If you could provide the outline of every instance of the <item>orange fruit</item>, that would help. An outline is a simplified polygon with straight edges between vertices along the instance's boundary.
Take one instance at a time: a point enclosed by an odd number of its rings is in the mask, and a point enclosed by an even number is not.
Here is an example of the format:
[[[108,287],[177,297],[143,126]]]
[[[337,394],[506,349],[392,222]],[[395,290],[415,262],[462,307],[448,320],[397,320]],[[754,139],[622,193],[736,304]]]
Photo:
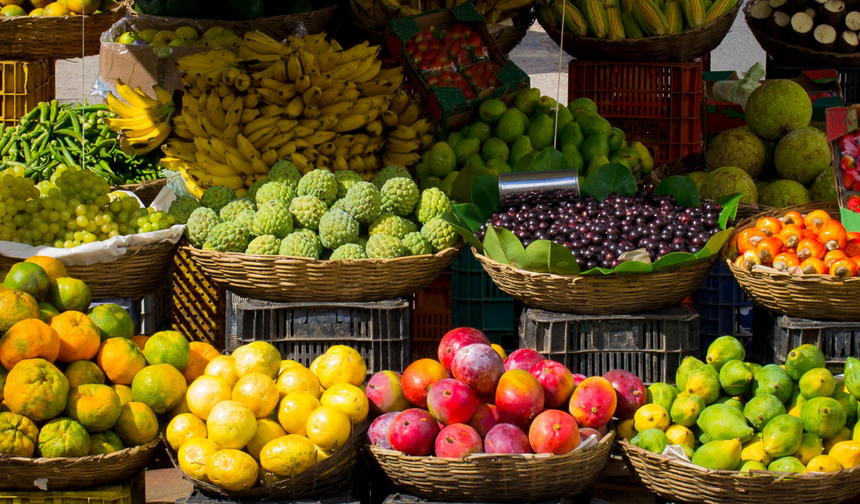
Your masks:
[[[257,420],[252,411],[242,404],[231,400],[221,402],[214,406],[211,410],[207,420],[208,438],[223,448],[229,448],[240,449],[246,446],[254,437],[256,433]]]
[[[10,5],[0,9],[0,17],[4,17],[25,16],[27,15],[26,11],[18,5]]]
[[[208,364],[214,359],[220,355],[217,349],[208,343],[196,341],[190,343],[189,361],[183,372],[187,383],[190,384],[197,378],[203,375]]]
[[[60,2],[54,2],[44,7],[45,16],[66,16],[70,14],[70,12],[67,6]]]
[[[121,407],[119,417],[113,429],[128,447],[142,445],[149,443],[158,436],[158,421],[156,416],[152,410],[145,404],[138,402],[129,402]]]
[[[50,4],[51,3],[53,3],[52,0],[31,0],[31,5],[32,3],[35,8],[43,8]],[[37,258],[42,258],[46,256],[32,256],[32,257],[27,260],[29,261],[30,259]],[[63,276],[67,276],[65,275],[60,275]]]
[[[26,292],[38,300],[45,297],[51,284],[51,280],[45,270],[37,264],[26,262],[21,262],[12,266],[6,276],[3,285],[6,289],[15,289]]]
[[[77,14],[91,15],[98,10],[101,4],[101,0],[69,0],[68,5],[69,10]]]
[[[304,367],[303,365],[293,360],[287,359],[281,361],[281,363],[279,371],[279,375],[286,369],[290,367],[294,367],[299,366]]]
[[[255,487],[258,483],[259,465],[249,454],[235,449],[223,449],[210,456],[206,463],[206,474],[210,482],[214,483],[227,490],[236,491],[248,490]]]
[[[187,402],[187,395],[184,395],[178,404],[172,409],[168,412],[168,416],[171,418],[179,415],[185,413],[191,413],[190,409]]]
[[[117,394],[120,399],[121,406],[133,401],[133,395],[130,387],[126,385],[113,384],[112,387]]]
[[[338,409],[328,406],[322,406],[313,412],[309,417],[307,423],[307,436],[310,441],[323,450],[331,450],[344,445],[348,439],[351,431],[351,426],[349,417]]]
[[[2,405],[4,400],[3,389],[4,389],[8,374],[8,370],[0,364],[0,405]]]
[[[50,282],[52,282],[59,278],[68,276],[67,271],[62,262],[54,258],[45,256],[31,256],[25,260],[25,262],[39,265],[47,274]],[[48,4],[39,5],[45,1],[35,0],[33,2],[35,8],[42,8]]]
[[[64,373],[69,383],[70,390],[81,385],[88,384],[104,384],[105,378],[103,373],[94,362],[87,360],[80,360],[71,363],[67,366]]]
[[[338,383],[348,383],[357,386],[361,385],[366,379],[367,368],[364,360],[356,350],[350,347],[342,345],[334,345],[322,357],[314,371],[318,378],[321,386],[326,389]]]
[[[198,438],[191,438],[184,443],[178,451],[177,458],[180,468],[184,473],[195,479],[203,481],[209,481],[206,475],[206,462],[209,457],[219,451],[220,447],[212,441],[208,439]]]
[[[277,421],[267,418],[257,420],[257,426],[254,438],[246,445],[245,449],[252,457],[258,461],[260,460],[260,453],[264,446],[271,441],[287,434]]]
[[[279,397],[278,390],[273,380],[268,376],[261,373],[249,373],[241,378],[234,387],[232,391],[232,400],[242,403],[246,406],[255,414],[256,418],[265,418],[274,411],[278,404]]]
[[[42,8],[36,8],[31,11],[30,10],[29,16],[32,17],[37,17],[44,16],[46,11]]]
[[[204,420],[208,419],[209,414],[214,406],[218,403],[232,399],[232,389],[229,385],[226,380],[218,376],[212,376],[204,375],[195,380],[188,388],[186,394],[186,400],[190,411],[197,416]]]
[[[87,384],[71,389],[65,411],[67,416],[78,422],[86,428],[88,432],[101,432],[112,428],[119,416],[121,405],[119,397],[111,387],[103,384]]]
[[[169,364],[158,364],[146,367],[136,374],[131,385],[133,397],[136,402],[141,402],[147,405],[157,414],[165,413],[179,404],[186,391],[186,384],[183,375]]]
[[[190,343],[181,333],[174,331],[162,331],[153,335],[146,343],[144,351],[147,362],[152,365],[161,364],[169,364],[175,367],[178,371],[183,371],[189,362],[190,354]]]
[[[44,323],[50,324],[52,318],[60,314],[60,311],[55,307],[49,303],[45,302],[39,302],[38,305],[40,312],[40,318]]]
[[[334,407],[347,415],[354,424],[360,423],[367,417],[369,410],[369,402],[363,390],[353,385],[345,383],[341,383],[333,386],[325,391],[320,399],[321,405]]]
[[[89,455],[101,455],[119,451],[125,448],[124,444],[117,434],[113,430],[108,430],[103,432],[95,433],[90,433],[90,448]]]
[[[26,359],[20,362],[9,372],[4,389],[4,400],[10,411],[26,416],[35,421],[41,421],[50,419],[62,412],[65,408],[69,391],[67,379],[54,365],[44,359]]]
[[[97,326],[85,314],[75,311],[69,311],[52,318],[51,327],[59,334],[60,346],[57,361],[63,363],[68,363],[81,360],[89,360],[97,355],[101,342]]]
[[[305,392],[317,398],[321,397],[322,393],[319,381],[312,371],[306,368],[298,366],[294,366],[284,370],[278,378],[276,384],[281,398],[297,392]]]
[[[88,432],[81,424],[69,418],[62,417],[50,421],[42,427],[38,440],[38,446],[40,455],[47,458],[60,457],[82,457],[89,454],[90,446],[90,438]]]
[[[297,392],[284,397],[281,401],[278,411],[278,421],[287,433],[292,434],[307,435],[307,421],[311,414],[317,409],[321,407],[320,401],[314,396],[305,392]]]
[[[136,335],[132,337],[131,336],[131,340],[138,346],[142,353],[143,352],[144,352],[146,342],[149,340],[149,336],[141,335]]]
[[[101,343],[97,358],[97,363],[111,382],[115,384],[131,385],[135,375],[146,366],[146,361],[140,350],[132,341],[124,338],[111,338]]]
[[[33,421],[24,416],[9,412],[2,412],[0,415],[0,454],[10,455],[22,457],[32,457],[35,451],[35,447],[38,440],[39,430]]]
[[[40,319],[40,312],[38,304],[34,298],[25,292],[9,289],[0,290],[0,333],[4,333],[15,324],[21,320],[30,319]]]
[[[59,278],[51,285],[49,293],[51,303],[62,312],[69,311],[76,311],[85,312],[89,307],[92,300],[92,295],[90,290],[86,284],[80,280],[68,277]]]
[[[316,460],[316,449],[314,445],[307,437],[291,434],[271,441],[264,446],[260,454],[260,461],[262,468],[280,476],[289,476],[293,474],[299,474],[313,467]]]
[[[165,433],[168,445],[175,451],[178,451],[183,444],[189,439],[196,437],[203,438],[207,438],[207,430],[205,422],[191,413],[185,413],[176,416],[170,421],[166,429]]]
[[[134,321],[129,313],[122,307],[116,304],[109,303],[93,307],[87,314],[94,324],[99,330],[101,340],[117,337],[130,338],[135,335],[135,326]]]
[[[50,326],[38,319],[26,319],[15,324],[0,339],[0,362],[5,368],[10,370],[19,362],[25,359],[42,358],[53,363],[57,358],[60,350],[61,341],[58,333]]]
[[[204,375],[211,376],[217,376],[223,378],[231,388],[235,385],[239,378],[236,369],[235,359],[230,356],[220,356],[213,359],[206,367],[204,371]]]
[[[274,346],[267,342],[261,341],[257,341],[252,343],[244,345],[236,349],[232,355],[236,361],[236,370],[240,378],[250,373],[255,372],[265,374],[273,379],[277,378],[282,359],[279,352]]]

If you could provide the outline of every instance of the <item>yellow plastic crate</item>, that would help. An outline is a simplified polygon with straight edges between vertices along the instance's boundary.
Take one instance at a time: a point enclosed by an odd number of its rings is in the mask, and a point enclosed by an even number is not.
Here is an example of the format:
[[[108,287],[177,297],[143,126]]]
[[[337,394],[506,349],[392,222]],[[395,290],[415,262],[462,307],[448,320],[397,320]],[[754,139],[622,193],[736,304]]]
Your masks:
[[[20,119],[41,102],[52,101],[56,95],[55,70],[55,59],[49,59],[38,60],[0,61],[0,122],[8,126],[15,125]]]
[[[180,248],[174,257],[173,272],[173,328],[193,341],[203,341],[211,344],[221,351],[225,348],[226,296],[225,290],[219,286],[195,266],[189,254]]]
[[[72,491],[18,491],[0,492],[0,504],[145,504],[145,490],[141,492],[140,484],[146,476],[142,473],[138,477],[129,480],[124,484],[84,490]]]

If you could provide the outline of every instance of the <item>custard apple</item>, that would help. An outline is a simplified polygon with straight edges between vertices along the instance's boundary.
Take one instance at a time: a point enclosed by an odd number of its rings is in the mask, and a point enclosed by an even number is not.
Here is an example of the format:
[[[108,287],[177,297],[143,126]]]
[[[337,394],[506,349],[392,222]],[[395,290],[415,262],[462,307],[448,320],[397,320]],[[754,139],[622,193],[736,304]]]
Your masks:
[[[412,255],[424,255],[432,253],[432,248],[430,242],[419,232],[410,232],[402,240],[403,244]]]
[[[385,167],[377,174],[373,180],[374,185],[381,190],[385,183],[392,178],[407,178],[411,179],[411,176],[405,168],[393,165]]]
[[[343,210],[330,210],[323,215],[320,221],[319,230],[319,234],[322,244],[327,248],[333,250],[347,243],[351,243],[357,240],[359,233],[359,224],[353,217]]]
[[[425,224],[434,218],[439,217],[445,213],[449,212],[453,212],[453,207],[448,197],[438,188],[431,188],[422,192],[415,209],[418,220],[421,224]]]
[[[364,249],[366,249],[366,245],[368,240],[367,236],[359,236],[359,238],[354,242],[359,245]]]
[[[319,259],[320,252],[316,247],[311,238],[302,233],[291,233],[282,240],[279,251],[279,255],[295,257],[303,257],[315,259]]]
[[[169,215],[173,215],[177,224],[183,224],[187,223],[189,217],[194,210],[201,207],[200,203],[193,197],[185,195],[187,196],[180,196],[173,201],[170,206],[168,211]]]
[[[278,160],[271,168],[268,174],[268,179],[270,180],[282,182],[294,192],[295,192],[299,182],[302,176],[299,170],[291,162],[284,160]]]
[[[293,234],[303,234],[309,237],[313,241],[314,245],[318,251],[318,253],[322,253],[323,249],[323,246],[318,234],[313,230],[305,228],[299,228],[294,230]]]
[[[221,209],[219,214],[222,221],[233,221],[243,212],[248,210],[255,211],[256,207],[250,199],[242,197],[244,198],[239,198],[232,201],[227,204]]]
[[[209,208],[219,212],[226,204],[236,198],[236,194],[234,190],[225,186],[213,186],[204,192],[200,200],[200,205]]]
[[[249,229],[233,222],[224,222],[214,227],[209,234],[208,240],[215,251],[222,252],[245,252],[251,239],[251,233]]]
[[[361,223],[368,224],[372,222],[379,216],[381,207],[381,196],[379,190],[372,184],[368,182],[357,182],[348,191],[346,196],[343,200],[344,210]]]
[[[321,169],[315,169],[303,176],[298,185],[297,193],[299,196],[306,195],[312,195],[323,201],[327,205],[331,205],[335,200],[337,196],[337,181],[334,175],[330,171]]]
[[[412,222],[402,217],[387,213],[383,213],[369,225],[369,236],[384,233],[402,240],[408,233],[417,231],[416,225]]]
[[[345,199],[340,199],[336,201],[329,207],[329,210],[337,209],[346,211],[345,210]]]
[[[337,181],[338,190],[337,193],[337,198],[340,199],[345,197],[348,190],[356,183],[362,181],[361,176],[352,171],[346,170],[336,171],[334,174]]]
[[[360,259],[366,259],[367,256],[363,247],[356,243],[349,243],[339,247],[331,254],[330,259],[333,260]]]
[[[203,251],[215,251],[210,242],[207,240],[203,245],[202,247],[201,247]]]
[[[255,235],[259,235],[272,234],[279,238],[283,238],[293,231],[293,220],[287,204],[277,199],[271,199],[260,205],[259,209],[254,217],[252,229]]]
[[[366,248],[366,253],[369,258],[380,259],[391,259],[405,256],[408,252],[399,238],[383,233],[379,233],[369,237]]]
[[[319,226],[319,221],[322,216],[328,209],[325,203],[316,197],[309,195],[298,196],[290,202],[289,209],[298,225],[313,230],[317,230]]]
[[[206,241],[212,229],[221,222],[217,212],[209,208],[201,207],[194,210],[188,218],[187,224],[185,232],[188,239],[194,247],[201,248]]]
[[[421,228],[421,234],[429,241],[434,253],[437,253],[442,250],[453,246],[457,244],[460,238],[455,229],[450,223],[440,218],[432,218]]]
[[[253,225],[253,220],[257,213],[253,210],[244,210],[236,216],[236,218],[232,221],[241,225],[251,229]]]
[[[390,179],[384,184],[381,190],[382,198],[382,210],[389,213],[402,216],[407,216],[412,213],[419,197],[419,190],[417,185],[413,180],[401,177]]]
[[[282,241],[273,235],[262,235],[251,240],[245,252],[248,254],[263,255],[278,255]]]
[[[255,195],[255,201],[258,207],[260,207],[267,201],[274,199],[276,199],[288,206],[290,202],[295,196],[295,192],[283,183],[275,181],[269,181],[261,186],[257,191]]]
[[[245,197],[255,202],[256,200],[256,194],[261,187],[270,180],[266,177],[253,183],[247,191]]]

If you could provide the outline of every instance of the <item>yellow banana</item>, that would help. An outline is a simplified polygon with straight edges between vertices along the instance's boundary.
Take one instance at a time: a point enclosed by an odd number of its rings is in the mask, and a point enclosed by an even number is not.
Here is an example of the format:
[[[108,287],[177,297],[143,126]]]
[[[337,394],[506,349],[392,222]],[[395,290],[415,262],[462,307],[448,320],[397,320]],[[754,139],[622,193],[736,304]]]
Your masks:
[[[264,145],[261,149],[263,151],[272,149],[276,150],[290,142],[295,136],[295,132],[290,131],[285,133],[280,133],[276,135]]]
[[[311,87],[303,92],[302,98],[305,105],[306,106],[316,105],[319,101],[322,93],[321,89],[317,87]]]
[[[430,148],[434,142],[434,138],[432,134],[426,134],[422,136],[421,135],[420,141],[421,145],[421,149],[426,150]]]
[[[250,92],[243,97],[243,106],[247,109],[251,109],[255,108],[259,105],[262,100],[261,96],[255,92]]]
[[[407,167],[417,164],[421,160],[421,156],[417,153],[401,154],[390,152],[385,152],[383,155],[383,163],[386,165],[393,165]]]
[[[296,82],[299,77],[303,74],[301,65],[299,57],[294,54],[289,57],[287,64],[287,74],[290,81]]]
[[[160,87],[160,86],[156,85],[152,88],[156,95],[158,102],[162,105],[168,105],[173,104],[173,95]]]
[[[155,108],[162,105],[159,101],[150,97],[141,91],[133,89],[122,81],[121,79],[117,79],[116,84],[117,90],[121,98],[131,106],[137,108]]]
[[[240,123],[241,119],[244,108],[244,101],[240,99],[235,99],[226,114],[225,119],[225,124],[230,125]]]
[[[288,142],[287,144],[277,150],[278,155],[281,157],[285,157],[290,154],[296,152],[296,142]]]
[[[344,115],[348,114],[352,110],[355,105],[354,102],[341,102],[326,106],[322,106],[321,109],[323,115],[332,114]]]
[[[237,175],[237,172],[231,167],[225,163],[220,162],[201,152],[196,152],[196,159],[197,163],[206,174],[222,177],[231,177]]]
[[[311,85],[318,87],[324,90],[328,88],[332,82],[332,77],[331,73],[326,73],[318,75],[310,75]]]
[[[400,125],[410,125],[417,121],[420,114],[420,107],[416,104],[412,102],[402,114],[399,114],[399,119],[398,121]]]
[[[386,144],[386,148],[389,152],[405,154],[411,153],[416,151],[421,147],[421,142],[417,140],[398,140],[390,137]]]
[[[320,68],[318,63],[315,57],[308,51],[304,49],[299,49],[298,53],[301,64],[305,74],[309,75],[318,76],[320,75]]]
[[[283,84],[278,90],[279,97],[285,100],[289,100],[296,96],[297,92],[296,85],[293,83]]]
[[[392,129],[387,132],[388,137],[396,139],[405,141],[414,140],[419,136],[415,130],[412,126],[398,125]]]
[[[332,131],[317,131],[310,135],[303,137],[303,139],[312,145],[315,146],[331,141],[337,134],[336,132]]]
[[[250,162],[240,156],[235,155],[231,152],[227,152],[226,155],[227,160],[227,164],[234,170],[239,173],[250,175],[254,173],[253,167]]]
[[[297,79],[295,83],[296,91],[299,93],[303,93],[311,87],[311,81],[309,75],[302,75]]]
[[[412,123],[412,127],[416,132],[420,136],[422,136],[428,132],[432,124],[430,118],[424,118],[419,120]]]
[[[321,155],[328,156],[333,156],[336,150],[333,142],[326,142],[318,146],[318,149]]]
[[[309,162],[316,162],[319,157],[319,153],[316,149],[312,148],[308,148],[308,149],[303,150],[301,154],[307,158]]]
[[[383,63],[379,60],[374,61],[367,70],[351,80],[357,83],[364,83],[369,81],[375,78],[381,68],[382,64]]]
[[[285,112],[286,116],[292,119],[297,118],[300,116],[304,108],[303,100],[301,96],[295,96],[289,103],[286,107]]]
[[[262,157],[262,161],[266,166],[267,168],[275,164],[279,160],[278,155],[276,149],[270,149],[263,152]]]
[[[320,121],[320,125],[319,130],[328,130],[334,127],[338,120],[340,116],[337,114],[333,114],[329,114],[321,115],[318,120]]]
[[[365,169],[365,165],[362,157],[355,155],[348,159],[349,169],[356,172],[361,172]]]
[[[342,95],[342,91],[332,88],[322,90],[320,99],[317,104],[323,107],[342,101],[339,99]]]
[[[248,124],[255,120],[260,115],[260,111],[257,109],[253,109],[245,108],[240,115],[240,122],[243,124]]]
[[[285,133],[291,131],[298,123],[298,121],[289,119],[280,119],[276,124],[280,133]]]
[[[367,124],[366,128],[369,133],[373,135],[382,135],[383,128],[383,124],[381,120],[377,119]]]
[[[268,174],[270,166],[264,162],[260,159],[256,158],[251,159],[251,164],[256,174]]]
[[[308,163],[308,159],[304,156],[298,153],[294,153],[289,155],[290,160],[298,169],[303,170],[307,168]]]
[[[280,106],[285,106],[288,102],[288,100],[283,98],[279,95],[279,92],[264,88],[257,89],[257,93],[261,96],[263,101],[269,104]]]
[[[302,116],[309,119],[314,119],[318,118],[321,114],[321,110],[319,106],[315,105],[304,106]]]
[[[260,158],[261,154],[245,136],[239,133],[236,137],[237,146],[242,156],[248,161],[254,158]]]
[[[279,117],[260,117],[245,125],[242,131],[243,135],[248,138],[256,132],[260,130],[269,128],[274,126],[279,122]]]

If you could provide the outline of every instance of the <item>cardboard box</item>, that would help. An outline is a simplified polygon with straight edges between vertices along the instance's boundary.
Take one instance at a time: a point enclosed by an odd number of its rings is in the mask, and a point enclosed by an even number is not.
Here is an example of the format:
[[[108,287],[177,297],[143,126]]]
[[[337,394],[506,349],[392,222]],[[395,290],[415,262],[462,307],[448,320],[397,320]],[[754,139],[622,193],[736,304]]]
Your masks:
[[[860,104],[846,107],[834,107],[827,110],[826,117],[826,129],[827,139],[831,142],[832,168],[837,190],[837,199],[840,209],[841,222],[847,231],[860,231],[860,214],[847,208],[847,199],[853,195],[860,195],[860,191],[847,190],[843,185],[842,177],[841,160],[843,154],[840,144],[842,138],[849,135],[855,136],[860,128],[860,121],[858,117],[860,113]]]
[[[737,73],[730,71],[715,71],[713,72],[703,72],[704,94],[704,129],[708,145],[715,136],[724,131],[746,125],[744,112],[740,104],[717,99],[713,97],[713,83],[721,81],[739,80]],[[820,98],[813,103],[813,112],[811,126],[824,130],[826,126],[826,118],[825,111],[832,107],[840,107],[844,105],[838,72],[834,70],[810,70],[802,72],[800,76],[792,80],[801,85],[805,90],[818,92],[827,91],[834,91],[838,97],[826,98]]]
[[[386,44],[393,57],[399,59],[409,77],[418,91],[427,101],[431,116],[446,130],[466,125],[476,114],[480,104],[489,99],[500,99],[510,106],[515,96],[530,87],[530,80],[527,74],[504,56],[489,33],[484,19],[472,3],[466,3],[455,7],[430,11],[410,18],[389,20],[386,32]],[[426,28],[440,27],[458,22],[469,23],[472,30],[479,33],[484,43],[489,49],[489,59],[501,67],[495,76],[503,83],[500,87],[488,89],[481,93],[477,99],[467,100],[459,88],[430,88],[426,81],[411,58],[406,55],[403,47],[408,40]]]
[[[169,48],[169,53],[164,57],[157,57],[153,47],[146,45],[128,45],[115,42],[120,35],[129,31],[139,32],[146,29],[171,30],[184,26],[192,26],[201,35],[212,27],[220,26],[231,31],[241,38],[247,31],[259,30],[280,41],[303,30],[301,23],[286,21],[283,17],[236,22],[147,16],[133,18],[123,18],[101,35],[101,47],[99,57],[99,75],[96,87],[99,94],[105,95],[108,90],[115,89],[115,83],[118,78],[133,87],[138,87],[154,97],[153,86],[158,84],[171,93],[184,88],[176,66],[178,61],[186,56],[209,50],[206,46],[177,46]]]

